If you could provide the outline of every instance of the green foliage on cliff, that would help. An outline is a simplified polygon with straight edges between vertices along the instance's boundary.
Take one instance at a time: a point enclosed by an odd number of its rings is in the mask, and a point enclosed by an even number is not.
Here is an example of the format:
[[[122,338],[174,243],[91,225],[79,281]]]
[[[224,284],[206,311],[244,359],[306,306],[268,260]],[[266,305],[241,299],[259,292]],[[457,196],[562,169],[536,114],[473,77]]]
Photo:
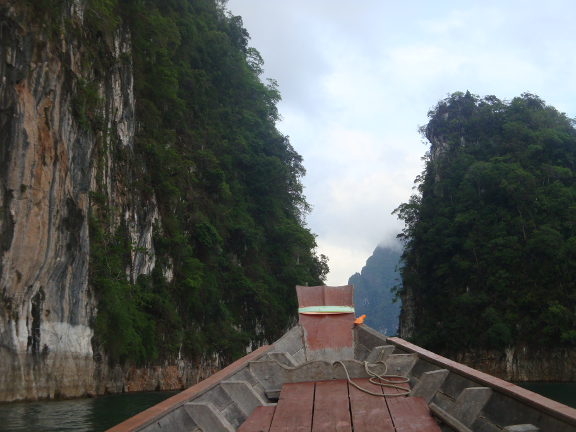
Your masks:
[[[456,349],[478,347],[501,349],[519,342],[539,346],[576,345],[576,166],[576,122],[535,96],[527,93],[510,101],[502,101],[493,96],[481,98],[467,93],[453,93],[429,112],[429,123],[420,130],[431,144],[423,174],[416,179],[419,193],[394,210],[406,224],[402,236],[406,242],[403,257],[402,294],[412,291],[415,301],[415,342],[434,349]]]
[[[91,192],[90,238],[91,242],[91,278],[99,301],[95,327],[97,339],[112,359],[145,362],[160,358],[218,353],[226,360],[243,355],[247,346],[277,339],[296,317],[297,303],[294,285],[321,284],[328,270],[326,257],[315,255],[315,239],[303,222],[310,208],[303,195],[301,179],[305,172],[301,157],[275,126],[280,117],[276,105],[281,100],[276,81],[261,82],[263,60],[257,50],[248,46],[249,36],[240,19],[225,10],[225,0],[87,0],[83,24],[54,15],[49,32],[57,36],[61,31],[84,42],[83,57],[94,83],[112,70],[130,71],[132,65],[137,128],[133,154],[105,126],[112,113],[99,116],[105,101],[100,100],[92,82],[78,79],[72,109],[80,127],[101,137],[99,155],[93,162],[97,169],[97,189]],[[153,250],[137,250],[131,242],[124,209],[114,208],[105,182],[103,154],[113,155],[112,175],[127,195],[137,196],[144,206],[156,199],[161,217],[154,227]],[[155,265],[150,275],[128,281],[133,254],[155,254]],[[131,31],[132,56],[111,57],[112,40],[117,29]],[[30,4],[40,15],[49,1],[29,0]],[[54,4],[67,11],[73,3],[63,0]]]
[[[301,178],[305,173],[301,157],[274,125],[279,116],[275,104],[281,99],[275,82],[262,84],[254,67],[255,50],[247,47],[249,37],[240,18],[229,15],[217,1],[185,0],[142,2],[135,0],[123,6],[123,16],[132,33],[137,117],[141,125],[136,138],[137,151],[148,170],[137,178],[144,191],[151,188],[158,199],[162,220],[154,239],[156,266],[150,277],[141,276],[138,284],[173,301],[164,308],[142,308],[156,325],[156,336],[165,353],[176,354],[179,349],[188,354],[217,353],[230,357],[239,357],[250,342],[260,343],[278,338],[295,315],[297,305],[294,288],[298,284],[320,284],[327,273],[326,259],[314,254],[315,238],[305,227],[303,219],[309,208],[302,193]],[[173,268],[174,279],[168,284],[162,269]],[[181,338],[174,338],[174,329],[180,330]]]
[[[354,303],[356,316],[367,315],[363,323],[388,336],[397,335],[398,321],[400,309],[400,302],[394,302],[394,295],[391,291],[393,287],[397,285],[399,276],[397,269],[401,254],[398,249],[378,246],[366,262],[360,273],[356,273],[350,277],[348,283],[354,285]]]

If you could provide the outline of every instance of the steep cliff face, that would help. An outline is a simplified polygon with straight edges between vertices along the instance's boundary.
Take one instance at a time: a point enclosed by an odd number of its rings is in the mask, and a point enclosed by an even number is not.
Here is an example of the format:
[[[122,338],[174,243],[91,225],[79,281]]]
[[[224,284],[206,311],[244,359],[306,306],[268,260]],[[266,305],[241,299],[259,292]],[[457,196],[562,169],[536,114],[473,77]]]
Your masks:
[[[354,302],[357,315],[366,315],[365,324],[384,334],[389,336],[397,334],[398,326],[398,316],[401,304],[393,302],[394,295],[390,290],[396,285],[398,274],[396,270],[400,256],[400,252],[398,248],[378,246],[366,262],[360,273],[356,273],[350,277],[348,283],[354,285]]]
[[[442,353],[459,362],[486,373],[512,382],[534,381],[576,382],[576,350],[568,348],[536,349],[524,346],[509,347],[502,351],[490,350],[470,350],[453,353]]]
[[[97,302],[89,283],[89,207],[98,206],[91,193],[105,193],[119,217],[114,226],[123,218],[135,249],[126,276],[134,280],[141,274],[149,274],[154,264],[152,229],[159,216],[154,195],[145,201],[120,185],[129,180],[130,169],[116,160],[119,153],[130,160],[136,128],[129,30],[118,28],[112,38],[103,37],[95,43],[111,61],[111,69],[100,75],[87,63],[92,47],[82,46],[79,35],[83,25],[83,2],[74,2],[64,14],[67,24],[77,30],[57,38],[45,31],[41,22],[34,22],[17,3],[2,1],[0,6],[0,286],[2,303],[0,309],[0,401],[76,396],[113,391],[185,387],[209,372],[211,364],[197,365],[184,361],[161,368],[140,369],[112,367],[94,343],[94,324]],[[79,99],[89,84],[96,102],[91,118],[104,123],[106,134],[86,126],[82,111],[90,101]]]
[[[256,50],[248,46],[249,36],[240,19],[227,11],[219,0],[140,1],[100,0],[0,0],[0,293],[0,401],[4,401],[144,389],[186,387],[247,351],[281,336],[297,314],[294,285],[321,285],[328,270],[326,257],[316,255],[314,236],[303,223],[309,208],[300,178],[306,173],[300,156],[276,126],[280,96],[275,80],[260,81],[262,59]]]
[[[399,316],[399,322],[398,333],[401,338],[408,339],[412,337],[414,331],[415,315],[415,307],[413,290],[409,284],[405,284],[400,296],[402,307]]]

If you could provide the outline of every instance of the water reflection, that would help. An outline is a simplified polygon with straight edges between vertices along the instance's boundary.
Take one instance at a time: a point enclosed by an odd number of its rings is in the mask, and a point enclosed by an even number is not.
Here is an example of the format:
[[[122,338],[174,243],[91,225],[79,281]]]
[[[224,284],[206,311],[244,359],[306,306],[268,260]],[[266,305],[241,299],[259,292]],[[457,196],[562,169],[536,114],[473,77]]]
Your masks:
[[[576,409],[576,383],[556,383],[534,382],[532,383],[518,383],[517,385],[539,394],[543,396],[561,403]]]
[[[152,392],[144,393],[115,395],[92,399],[81,399],[61,401],[36,402],[0,405],[0,432],[25,431],[52,432],[60,431],[91,432],[102,432],[146,409],[176,394],[178,392]]]

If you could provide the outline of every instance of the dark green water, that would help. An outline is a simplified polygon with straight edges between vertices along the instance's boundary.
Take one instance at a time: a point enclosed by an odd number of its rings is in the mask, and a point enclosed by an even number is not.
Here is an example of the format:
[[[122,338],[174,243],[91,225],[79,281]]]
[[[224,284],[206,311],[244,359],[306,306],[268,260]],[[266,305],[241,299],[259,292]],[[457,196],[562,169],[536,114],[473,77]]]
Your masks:
[[[576,409],[576,383],[555,383],[535,382],[533,383],[518,383],[519,386],[566,405]]]
[[[174,395],[179,392],[171,391],[167,392],[152,392],[114,395],[91,399],[80,399],[59,401],[34,402],[0,405],[0,432],[12,431],[63,432],[71,431],[80,432],[102,432],[152,406],[153,406]]]
[[[90,432],[102,432],[148,408],[176,394],[178,392],[150,392],[146,393],[121,394],[92,399],[81,399],[61,401],[36,402],[0,405],[0,432],[26,431],[51,432],[61,431]],[[576,408],[576,383],[521,383],[520,386],[566,405]]]

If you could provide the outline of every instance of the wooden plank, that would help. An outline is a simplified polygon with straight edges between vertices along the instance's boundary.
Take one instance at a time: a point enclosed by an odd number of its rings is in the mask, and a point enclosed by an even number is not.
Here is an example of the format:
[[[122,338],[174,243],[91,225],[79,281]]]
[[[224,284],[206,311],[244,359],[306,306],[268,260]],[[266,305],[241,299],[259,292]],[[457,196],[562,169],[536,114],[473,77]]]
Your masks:
[[[576,409],[567,406],[534,393],[503,380],[479,371],[441,356],[433,353],[399,338],[394,337],[392,338],[387,338],[387,342],[406,352],[413,353],[417,353],[420,358],[439,366],[482,385],[489,387],[498,392],[500,392],[518,401],[572,425],[576,425]]]
[[[375,431],[388,432],[394,432],[394,427],[384,397],[379,397],[368,394],[349,384],[350,409],[355,432],[371,432]],[[375,393],[381,393],[381,387],[370,383],[368,378],[354,379],[351,381],[355,383],[360,387]]]
[[[425,398],[419,397],[415,397],[411,399],[413,399],[417,400],[424,408],[424,410],[430,413],[430,415],[432,415],[429,407],[424,399]]]
[[[240,427],[236,432],[269,432],[276,406],[258,406],[252,413],[248,418]]]
[[[346,285],[344,286],[317,286],[313,287],[307,286],[296,286],[297,295],[300,308],[311,306],[349,306],[353,307],[353,285]]]
[[[322,315],[311,315],[299,314],[299,324],[305,328],[306,341],[308,350],[315,351],[327,348],[336,349],[353,348],[353,334],[352,329],[354,325],[353,323],[355,319],[351,312],[346,314]]]
[[[408,390],[410,390],[410,388],[409,383],[405,382],[399,382],[403,380],[401,378],[391,377],[387,377],[389,378],[385,378],[389,381],[393,381],[392,385],[396,385],[404,388]],[[396,394],[405,393],[401,390],[396,388],[390,387],[382,387],[382,392],[385,394]]]
[[[312,432],[352,432],[351,424],[348,393],[348,384],[347,380],[333,380],[329,381],[322,381],[316,382],[316,387],[314,401],[313,427]]]
[[[344,314],[323,314],[313,315],[299,314],[299,322],[306,330],[305,334],[308,351],[316,351],[327,348],[334,349],[353,348],[353,330],[355,317],[353,313],[346,313]],[[312,287],[296,286],[297,295],[300,308],[312,306],[353,306],[353,285],[347,285],[345,286],[332,287],[324,286]]]
[[[312,428],[312,419],[315,382],[304,382],[302,383],[289,383],[283,384],[279,400],[276,409],[270,430],[276,432],[287,432],[292,431],[307,432],[311,432]]]
[[[397,432],[442,432],[436,421],[431,414],[428,407],[423,399],[418,397],[394,397],[392,398],[386,398],[391,417]]]

